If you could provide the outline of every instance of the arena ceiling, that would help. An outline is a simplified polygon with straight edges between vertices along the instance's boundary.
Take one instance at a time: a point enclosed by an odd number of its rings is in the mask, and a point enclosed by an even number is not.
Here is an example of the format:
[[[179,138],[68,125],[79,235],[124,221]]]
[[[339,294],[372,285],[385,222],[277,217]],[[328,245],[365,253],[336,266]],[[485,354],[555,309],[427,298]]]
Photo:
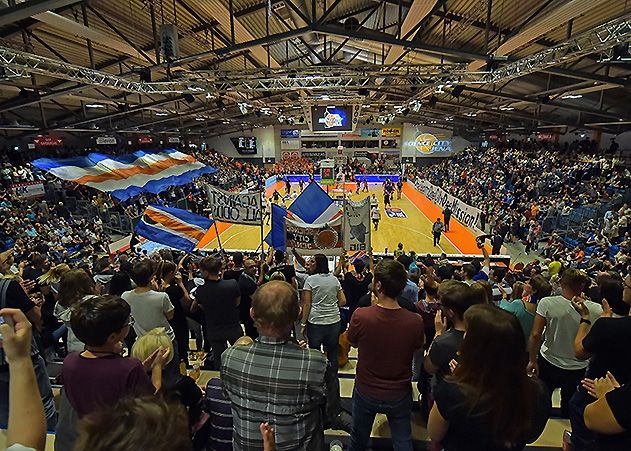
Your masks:
[[[0,133],[12,138],[60,130],[72,133],[158,133],[199,136],[210,136],[255,126],[304,120],[304,106],[315,103],[362,103],[361,124],[382,123],[396,119],[457,129],[462,134],[510,130],[518,132],[598,129],[616,134],[631,129],[630,94],[631,57],[628,46],[631,37],[631,0],[298,0],[0,0]],[[178,53],[167,58],[160,34],[173,23],[178,37]]]

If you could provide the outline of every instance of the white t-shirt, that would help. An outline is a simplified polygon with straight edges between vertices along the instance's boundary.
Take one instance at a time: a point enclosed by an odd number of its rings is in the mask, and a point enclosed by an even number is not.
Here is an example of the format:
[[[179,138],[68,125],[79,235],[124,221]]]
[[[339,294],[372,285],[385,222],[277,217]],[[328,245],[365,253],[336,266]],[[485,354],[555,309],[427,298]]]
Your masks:
[[[134,330],[138,337],[142,337],[155,328],[160,327],[164,327],[166,333],[172,341],[175,339],[174,333],[172,328],[165,316],[166,313],[175,310],[167,294],[163,292],[151,291],[140,293],[133,290],[124,292],[121,297],[131,306],[131,314],[135,321]]]
[[[331,274],[313,274],[306,278],[303,291],[311,291],[312,295],[310,314],[308,320],[309,323],[319,325],[326,325],[333,324],[340,321],[340,315],[337,297],[338,292],[342,290],[339,280]]]
[[[580,316],[569,300],[562,296],[552,296],[541,299],[538,303],[536,313],[546,319],[546,326],[544,330],[543,341],[540,352],[547,361],[561,369],[574,370],[582,369],[588,367],[588,361],[577,359],[575,355],[574,342],[579,326]],[[602,306],[587,299],[585,303],[589,311],[592,324],[597,320],[602,312]]]

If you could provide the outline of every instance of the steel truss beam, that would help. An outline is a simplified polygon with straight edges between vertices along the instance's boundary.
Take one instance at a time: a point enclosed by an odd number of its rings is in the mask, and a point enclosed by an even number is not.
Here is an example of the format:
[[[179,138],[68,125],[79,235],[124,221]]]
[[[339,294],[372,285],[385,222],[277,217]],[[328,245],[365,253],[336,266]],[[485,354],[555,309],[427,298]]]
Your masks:
[[[483,84],[504,82],[540,71],[544,71],[560,64],[569,62],[591,54],[600,52],[618,44],[631,41],[631,14],[627,14],[574,37],[557,45],[505,65],[493,71],[478,73],[472,77],[470,72],[463,80],[460,74],[447,74],[432,85],[424,89],[409,99],[409,102],[418,101],[435,93],[440,86],[462,84]]]

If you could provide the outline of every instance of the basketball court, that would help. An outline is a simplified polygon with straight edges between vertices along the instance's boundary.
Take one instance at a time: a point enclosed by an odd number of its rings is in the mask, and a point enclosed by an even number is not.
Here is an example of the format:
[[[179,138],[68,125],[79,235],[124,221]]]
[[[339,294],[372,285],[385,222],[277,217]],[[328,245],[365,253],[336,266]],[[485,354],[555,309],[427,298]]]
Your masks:
[[[465,226],[452,217],[450,224],[450,231],[443,234],[439,247],[433,247],[432,225],[436,218],[442,218],[442,210],[414,188],[408,181],[404,186],[401,199],[397,200],[395,194],[388,212],[384,209],[383,198],[383,189],[381,184],[369,184],[369,192],[355,193],[356,185],[347,183],[345,187],[346,192],[351,192],[350,200],[358,201],[375,194],[378,200],[381,213],[381,220],[377,231],[372,230],[372,246],[375,253],[391,253],[401,241],[406,251],[414,251],[418,254],[434,253],[459,254],[480,254],[474,234]],[[200,249],[209,250],[219,248],[219,241],[222,247],[226,249],[255,250],[260,247],[261,239],[260,227],[223,223],[216,223],[220,241],[213,226],[200,243]],[[266,190],[268,199],[275,190],[284,195],[285,188],[283,183],[279,182]],[[329,195],[334,199],[342,191],[329,186]],[[264,237],[269,232],[270,226],[263,225]],[[300,192],[295,183],[292,187],[292,194]],[[288,199],[282,206],[288,207],[292,204]]]

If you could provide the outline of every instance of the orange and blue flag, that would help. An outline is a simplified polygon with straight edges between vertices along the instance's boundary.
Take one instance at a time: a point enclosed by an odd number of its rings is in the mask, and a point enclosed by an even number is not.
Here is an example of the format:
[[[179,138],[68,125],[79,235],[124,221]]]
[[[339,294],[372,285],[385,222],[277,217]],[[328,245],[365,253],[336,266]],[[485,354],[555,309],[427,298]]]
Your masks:
[[[91,153],[86,156],[62,159],[55,159],[43,158],[33,161],[33,166],[48,172],[61,179],[92,187],[100,191],[107,193],[120,200],[124,200],[145,192],[157,194],[172,186],[188,184],[201,175],[213,173],[217,170],[198,161],[192,156],[173,149],[166,149],[159,151],[138,151],[131,154],[115,156],[98,153]]]
[[[185,210],[155,205],[149,205],[135,228],[135,234],[151,241],[156,242],[174,248],[190,252],[195,249],[199,242],[205,235],[213,223],[213,220],[197,215]]]

